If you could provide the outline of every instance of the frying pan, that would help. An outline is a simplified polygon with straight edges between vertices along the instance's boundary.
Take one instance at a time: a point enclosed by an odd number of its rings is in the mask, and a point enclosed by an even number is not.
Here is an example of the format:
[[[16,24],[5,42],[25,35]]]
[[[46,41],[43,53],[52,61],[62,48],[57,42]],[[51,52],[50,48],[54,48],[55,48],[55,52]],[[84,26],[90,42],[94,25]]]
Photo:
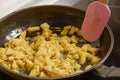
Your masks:
[[[1,19],[0,20],[0,46],[2,46],[4,42],[8,41],[9,40],[8,37],[12,35],[15,37],[19,35],[19,34],[14,31],[17,29],[21,29],[23,30],[30,26],[34,26],[39,25],[42,23],[46,22],[52,26],[57,26],[59,27],[67,25],[72,25],[76,26],[80,28],[82,24],[84,17],[85,12],[81,10],[65,6],[50,5],[46,5],[44,6],[40,6],[32,7],[20,10],[12,13],[5,17]],[[76,79],[79,75],[79,79],[82,78],[88,74],[95,70],[100,70],[100,68],[104,61],[107,59],[111,52],[113,47],[114,41],[113,33],[112,32],[109,26],[107,25],[103,32],[101,37],[100,40],[100,44],[101,52],[99,56],[103,59],[99,62],[99,63],[90,69],[85,71],[81,73],[74,74],[66,77],[50,78],[45,78],[31,77],[24,74],[17,73],[5,68],[4,66],[0,65],[0,69],[4,72],[10,76],[14,77],[15,79],[26,80],[42,80],[49,79],[47,80],[62,79]],[[14,32],[14,36],[13,34]]]

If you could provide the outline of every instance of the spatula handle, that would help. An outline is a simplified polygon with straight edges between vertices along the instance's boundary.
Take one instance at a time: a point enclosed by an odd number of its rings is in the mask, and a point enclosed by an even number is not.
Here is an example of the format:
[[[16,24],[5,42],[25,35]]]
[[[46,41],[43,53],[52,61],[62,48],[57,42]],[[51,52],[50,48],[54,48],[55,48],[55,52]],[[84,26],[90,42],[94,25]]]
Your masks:
[[[97,0],[105,4],[108,4],[109,0]]]

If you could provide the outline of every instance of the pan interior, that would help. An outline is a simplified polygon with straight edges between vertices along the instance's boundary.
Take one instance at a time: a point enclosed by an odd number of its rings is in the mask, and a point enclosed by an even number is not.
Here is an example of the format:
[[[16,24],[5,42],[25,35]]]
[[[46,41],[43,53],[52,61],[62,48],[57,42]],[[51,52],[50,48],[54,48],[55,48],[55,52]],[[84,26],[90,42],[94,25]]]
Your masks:
[[[27,27],[32,26],[40,25],[42,23],[46,22],[52,26],[57,26],[59,27],[67,25],[72,25],[76,26],[80,28],[82,24],[84,17],[85,12],[84,12],[80,10],[71,8],[63,6],[59,7],[61,6],[42,6],[40,7],[35,7],[22,10],[14,13],[9,16],[6,17],[0,20],[0,35],[1,33],[0,40],[0,46],[2,46],[4,42],[8,41],[8,36],[13,35],[15,37],[16,37],[20,34],[16,32],[18,31],[16,30],[20,29],[25,30]],[[97,44],[97,45],[100,44],[101,52],[99,55],[103,60],[108,54],[108,51],[110,47],[111,43],[111,34],[110,36],[109,32],[107,28],[105,28],[101,37]],[[96,46],[96,43],[92,43],[95,44]]]

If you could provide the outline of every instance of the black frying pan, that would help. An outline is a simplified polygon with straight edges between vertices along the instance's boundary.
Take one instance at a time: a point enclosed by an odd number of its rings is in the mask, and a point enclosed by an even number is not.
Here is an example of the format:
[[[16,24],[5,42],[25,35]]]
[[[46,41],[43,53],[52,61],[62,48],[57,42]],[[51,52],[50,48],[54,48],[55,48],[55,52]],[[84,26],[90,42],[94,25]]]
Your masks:
[[[30,26],[40,25],[42,23],[46,22],[50,24],[52,26],[62,26],[71,24],[72,25],[76,26],[80,28],[82,24],[84,17],[85,12],[82,11],[78,9],[70,8],[72,7],[60,6],[53,5],[51,6],[43,6],[33,7],[21,10],[13,13],[5,17],[0,20],[0,46],[2,46],[4,42],[8,41],[7,40],[6,36],[10,35],[12,31],[16,30],[17,28],[21,29],[25,29]],[[105,26],[107,27],[105,28],[100,39],[100,44],[101,52],[99,56],[103,59],[99,62],[99,63],[89,70],[85,71],[81,73],[75,74],[67,77],[53,78],[45,78],[31,77],[24,74],[16,73],[7,69],[1,65],[0,64],[0,69],[6,73],[7,74],[17,79],[24,80],[35,80],[48,79],[52,80],[53,79],[76,79],[78,75],[80,78],[84,78],[82,77],[85,76],[93,71],[98,68],[98,66],[102,65],[102,64],[107,58],[110,54],[112,50],[114,42],[113,34],[109,26]],[[17,35],[16,33],[15,37]]]

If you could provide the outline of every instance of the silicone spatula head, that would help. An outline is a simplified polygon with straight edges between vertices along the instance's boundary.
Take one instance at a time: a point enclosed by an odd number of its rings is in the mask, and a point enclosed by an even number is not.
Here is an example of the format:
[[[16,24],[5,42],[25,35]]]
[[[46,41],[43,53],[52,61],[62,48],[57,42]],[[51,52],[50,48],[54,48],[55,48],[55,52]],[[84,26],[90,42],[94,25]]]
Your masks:
[[[108,0],[98,0],[100,1],[95,1],[89,4],[87,9],[83,23],[81,28],[81,32],[84,39],[91,42],[97,41],[100,37],[108,21],[110,17],[111,12],[110,11],[109,6],[107,4]]]

